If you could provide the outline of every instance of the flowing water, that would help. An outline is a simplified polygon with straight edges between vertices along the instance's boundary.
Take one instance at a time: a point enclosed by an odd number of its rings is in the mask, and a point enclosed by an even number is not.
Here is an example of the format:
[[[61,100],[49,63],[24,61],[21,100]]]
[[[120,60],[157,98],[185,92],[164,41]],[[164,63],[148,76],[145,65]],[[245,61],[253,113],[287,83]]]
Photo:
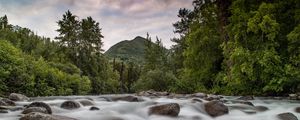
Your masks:
[[[270,109],[263,112],[257,112],[251,115],[251,109],[248,109],[248,114],[245,109],[232,109],[239,107],[246,108],[248,105],[235,104],[226,101],[225,105],[229,107],[229,114],[220,116],[215,118],[208,116],[205,112],[203,108],[203,103],[199,102],[192,102],[192,98],[179,98],[181,99],[162,97],[157,98],[141,97],[145,100],[142,102],[128,102],[122,101],[110,102],[103,99],[110,96],[67,96],[65,97],[49,97],[31,98],[34,100],[27,102],[15,102],[19,106],[27,105],[34,101],[42,101],[50,105],[54,115],[60,115],[75,118],[81,120],[278,120],[276,115],[281,113],[290,112],[292,113],[300,119],[300,113],[295,112],[295,108],[300,106],[300,101],[294,101],[285,99],[281,100],[270,99],[262,98],[255,98],[255,100],[249,100],[256,106],[264,106]],[[178,117],[170,117],[154,115],[148,115],[149,107],[159,104],[164,104],[167,103],[178,103],[180,106],[180,111]],[[92,99],[96,107],[101,109],[97,111],[89,111],[90,106],[88,107],[81,106],[79,109],[73,110],[68,110],[60,108],[60,106],[64,101],[72,99],[76,101],[81,100],[87,98]],[[0,113],[0,120],[18,120],[22,111],[10,112],[8,113]],[[238,97],[225,97],[222,98],[228,101],[236,99]]]

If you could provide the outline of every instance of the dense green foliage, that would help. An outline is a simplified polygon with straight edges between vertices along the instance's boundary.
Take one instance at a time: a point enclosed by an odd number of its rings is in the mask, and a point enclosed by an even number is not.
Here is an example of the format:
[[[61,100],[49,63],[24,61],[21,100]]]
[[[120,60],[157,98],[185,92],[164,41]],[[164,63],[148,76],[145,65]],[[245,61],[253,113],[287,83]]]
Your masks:
[[[258,1],[244,0],[193,0],[193,10],[183,8],[179,9],[178,16],[180,20],[173,24],[175,33],[179,34],[178,38],[171,39],[175,44],[168,51],[163,45],[160,39],[156,36],[156,41],[153,42],[148,34],[146,39],[138,37],[130,41],[123,41],[110,48],[104,55],[101,48],[103,36],[101,32],[100,24],[90,17],[80,20],[68,10],[57,23],[59,27],[56,41],[35,35],[31,30],[17,26],[10,25],[6,15],[0,18],[0,95],[15,92],[24,93],[31,96],[46,95],[96,94],[103,93],[129,93],[142,90],[153,89],[159,91],[171,91],[183,93],[202,92],[207,92],[232,95],[283,95],[295,92],[300,92],[300,2],[296,0],[262,0]]]
[[[4,40],[0,40],[0,53],[1,69],[0,73],[1,77],[1,81],[0,85],[2,90],[0,90],[2,95],[6,93],[16,92],[23,93],[30,96],[53,95],[64,95],[81,94],[85,94],[89,92],[90,86],[90,81],[88,77],[84,76],[81,77],[78,72],[79,71],[77,67],[70,65],[60,65],[63,67],[54,67],[50,65],[55,63],[50,63],[46,62],[43,58],[35,59],[33,57],[24,54],[18,49],[13,46],[8,42]]]
[[[180,80],[176,84],[175,91],[182,92],[208,91],[226,94],[248,94],[271,95],[281,94],[300,91],[299,87],[300,79],[299,75],[300,70],[299,63],[299,16],[300,4],[295,0],[280,1],[280,0],[265,1],[231,0],[219,0],[213,1],[193,0],[194,10],[180,9],[178,16],[182,19],[174,24],[177,33],[181,33],[181,38],[177,39],[176,43],[172,49],[176,50],[180,49],[181,52],[174,52],[175,56],[183,56],[185,65],[176,69],[184,69],[179,76]]]
[[[118,74],[114,72],[108,61],[101,52],[101,47],[102,45],[101,38],[103,38],[99,24],[90,17],[88,17],[79,22],[71,12],[67,11],[62,20],[58,21],[60,35],[57,37],[58,41],[54,41],[46,38],[35,35],[31,30],[17,26],[10,25],[6,16],[2,17],[0,22],[1,26],[0,32],[1,52],[1,77],[0,81],[1,87],[0,94],[3,95],[14,92],[23,93],[29,96],[62,95],[94,94],[105,93],[114,93],[118,92]]]

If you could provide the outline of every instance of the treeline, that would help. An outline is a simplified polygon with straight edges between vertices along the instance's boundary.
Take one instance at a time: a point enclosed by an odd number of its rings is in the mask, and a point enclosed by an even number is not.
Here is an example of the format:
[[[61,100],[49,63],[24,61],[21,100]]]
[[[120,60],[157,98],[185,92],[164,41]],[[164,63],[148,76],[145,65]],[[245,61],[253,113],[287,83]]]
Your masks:
[[[169,90],[183,93],[198,92],[198,91],[233,95],[249,94],[262,95],[282,95],[300,91],[300,9],[300,2],[297,0],[262,0],[258,1],[246,0],[193,0],[194,7],[192,10],[184,8],[180,9],[178,16],[180,20],[174,24],[175,29],[175,33],[180,34],[180,37],[171,40],[176,43],[171,49],[170,61],[171,65],[170,71],[175,75],[178,80],[163,87]],[[168,75],[164,74],[165,78]]]
[[[4,95],[13,92],[23,93],[30,96],[113,93],[130,93],[143,90],[153,89],[159,91],[171,91],[181,93],[204,92],[232,95],[283,95],[295,92],[300,92],[300,2],[296,0],[262,0],[258,1],[244,0],[193,0],[194,9],[181,8],[178,13],[179,21],[173,24],[176,31],[181,37],[171,39],[175,44],[168,50],[164,48],[161,41],[157,36],[154,42],[148,34],[145,51],[145,60],[143,64],[122,60],[108,60],[102,52],[102,42],[103,36],[98,22],[89,17],[82,19],[68,11],[63,15],[62,19],[57,22],[59,35],[55,40],[38,36],[29,29],[10,25],[6,16],[0,18],[0,94]]]
[[[173,24],[175,31],[181,37],[170,39],[175,43],[169,52],[164,52],[158,39],[156,47],[146,47],[146,60],[142,74],[136,85],[142,90],[148,89],[172,91],[181,93],[204,92],[232,95],[285,95],[291,93],[295,93],[300,91],[300,10],[300,2],[297,0],[262,0],[258,1],[244,0],[194,0],[192,4],[194,7],[192,10],[184,8],[180,9],[178,13],[179,21]]]
[[[101,29],[98,22],[94,21],[91,17],[88,17],[79,21],[77,16],[73,15],[69,10],[63,16],[62,20],[58,21],[59,28],[57,31],[60,33],[56,40],[51,40],[48,38],[38,36],[32,31],[26,28],[10,25],[6,15],[0,18],[0,24],[0,67],[0,95],[6,95],[13,92],[23,93],[29,96],[69,95],[88,94],[111,93],[115,93],[119,92],[119,77],[116,71],[115,73],[108,61],[101,52],[103,34],[101,34]]]

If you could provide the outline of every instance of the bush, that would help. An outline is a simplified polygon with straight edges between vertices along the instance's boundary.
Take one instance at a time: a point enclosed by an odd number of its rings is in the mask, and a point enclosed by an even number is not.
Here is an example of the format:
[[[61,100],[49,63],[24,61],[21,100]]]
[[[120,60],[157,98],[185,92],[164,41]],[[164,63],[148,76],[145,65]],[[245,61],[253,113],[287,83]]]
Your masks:
[[[153,89],[157,91],[169,91],[171,87],[177,79],[171,72],[165,72],[157,69],[155,70],[151,70],[142,75],[140,79],[134,84],[134,89],[137,91],[139,91]]]
[[[25,94],[29,96],[40,96],[61,95],[84,94],[89,93],[91,87],[91,83],[88,77],[84,76],[80,76],[80,70],[75,66],[71,64],[49,63],[42,58],[36,60],[32,56],[24,54],[18,49],[13,47],[9,42],[1,40],[0,43],[0,96],[14,92],[21,93]]]

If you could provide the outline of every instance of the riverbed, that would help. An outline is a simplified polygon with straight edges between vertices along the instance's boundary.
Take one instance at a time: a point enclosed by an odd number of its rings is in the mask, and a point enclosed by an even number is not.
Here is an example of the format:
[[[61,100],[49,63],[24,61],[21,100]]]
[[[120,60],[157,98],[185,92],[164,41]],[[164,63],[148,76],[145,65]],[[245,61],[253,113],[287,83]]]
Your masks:
[[[112,97],[119,96],[125,96],[123,95],[101,95],[99,96],[63,96],[41,97],[37,97],[33,98],[29,101],[23,101],[15,102],[17,106],[23,107],[33,102],[38,101],[46,103],[50,105],[53,113],[53,115],[58,115],[65,116],[81,120],[281,120],[278,118],[278,114],[285,113],[291,113],[295,115],[300,120],[300,115],[295,109],[300,106],[300,101],[295,100],[291,100],[284,98],[272,98],[254,97],[254,100],[246,100],[254,105],[249,105],[238,102],[236,102],[239,96],[224,96],[220,99],[229,110],[228,114],[222,115],[217,117],[213,117],[207,114],[205,110],[203,105],[210,101],[199,98],[191,97],[172,98],[163,96],[155,97],[137,96],[140,101],[136,102],[122,101],[123,100],[115,101],[108,100]],[[160,115],[149,115],[149,108],[158,105],[168,104],[169,103],[178,103],[180,107],[180,111],[177,117],[172,117]],[[91,101],[94,105],[92,106],[100,109],[98,110],[90,110],[91,106],[85,106],[81,105],[80,108],[71,110],[60,108],[61,104],[68,100],[78,101],[83,100],[87,100]],[[0,114],[0,120],[18,120],[22,115],[22,110],[18,110],[16,111],[9,111],[8,113],[4,113]],[[262,106],[267,109],[262,111],[255,109],[255,106]]]

